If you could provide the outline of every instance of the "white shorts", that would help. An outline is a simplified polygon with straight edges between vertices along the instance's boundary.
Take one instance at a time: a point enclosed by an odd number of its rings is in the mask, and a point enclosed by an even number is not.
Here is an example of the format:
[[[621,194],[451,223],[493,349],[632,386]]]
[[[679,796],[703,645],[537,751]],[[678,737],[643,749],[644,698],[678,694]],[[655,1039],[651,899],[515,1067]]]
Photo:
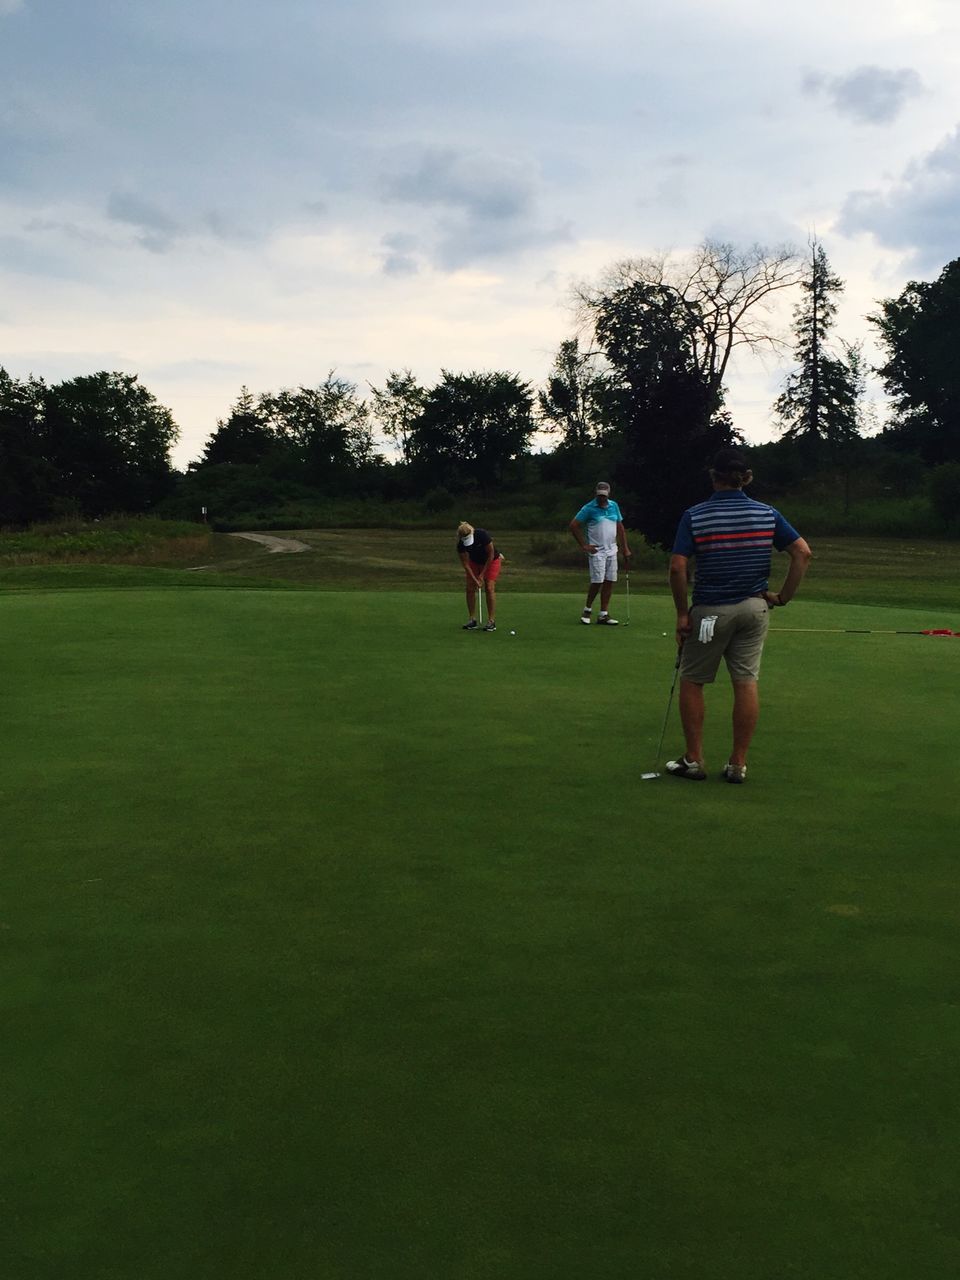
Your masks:
[[[592,585],[606,581],[617,582],[618,567],[617,548],[601,548],[596,553],[588,554],[590,581]]]

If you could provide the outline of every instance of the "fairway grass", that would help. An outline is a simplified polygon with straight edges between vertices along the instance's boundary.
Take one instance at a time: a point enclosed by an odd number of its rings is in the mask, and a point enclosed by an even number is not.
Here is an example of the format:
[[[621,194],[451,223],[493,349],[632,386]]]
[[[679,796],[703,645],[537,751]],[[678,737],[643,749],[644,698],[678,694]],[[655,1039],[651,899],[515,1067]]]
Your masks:
[[[0,1256],[10,1280],[434,1280],[909,1278],[959,1274],[956,1066],[960,1052],[955,710],[960,639],[777,632],[776,627],[960,628],[960,614],[806,600],[774,613],[761,682],[763,712],[746,787],[722,784],[731,701],[725,680],[708,691],[707,783],[638,780],[653,762],[673,672],[672,614],[665,592],[634,594],[630,627],[579,627],[580,594],[503,593],[497,634],[464,634],[460,592],[166,590],[21,592],[3,597],[4,856],[0,862],[1,1064]],[[675,706],[663,756],[681,746]]]

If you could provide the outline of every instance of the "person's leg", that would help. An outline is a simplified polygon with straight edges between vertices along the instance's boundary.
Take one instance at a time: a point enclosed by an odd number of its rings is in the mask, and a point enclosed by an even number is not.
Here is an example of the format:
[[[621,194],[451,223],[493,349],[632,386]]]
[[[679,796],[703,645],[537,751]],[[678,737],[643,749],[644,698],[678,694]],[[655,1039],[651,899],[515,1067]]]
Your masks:
[[[733,685],[734,696],[733,715],[733,750],[730,757],[730,763],[737,766],[746,765],[746,755],[757,726],[759,715],[759,699],[758,684],[756,680],[734,680]]]
[[[590,581],[586,597],[585,612],[590,611],[597,595],[601,588],[602,583]]]
[[[725,654],[734,692],[733,721],[733,749],[728,763],[739,768],[745,765],[747,752],[756,729],[759,716],[759,698],[758,681],[764,642],[769,623],[769,610],[763,599],[751,598],[737,605],[737,624],[735,634]]]
[[[485,580],[484,584],[487,607],[488,619],[488,623],[495,623],[496,595],[495,581]]]
[[[476,601],[477,589],[473,582],[467,578],[466,587],[466,600],[468,611],[468,616],[470,621],[476,621]]]
[[[608,612],[609,605],[613,590],[614,584],[611,580],[606,580],[601,584],[600,601],[601,614]]]
[[[703,731],[705,715],[705,703],[703,685],[682,678],[680,682],[679,706],[680,716],[685,738],[685,753],[687,761],[703,763]]]

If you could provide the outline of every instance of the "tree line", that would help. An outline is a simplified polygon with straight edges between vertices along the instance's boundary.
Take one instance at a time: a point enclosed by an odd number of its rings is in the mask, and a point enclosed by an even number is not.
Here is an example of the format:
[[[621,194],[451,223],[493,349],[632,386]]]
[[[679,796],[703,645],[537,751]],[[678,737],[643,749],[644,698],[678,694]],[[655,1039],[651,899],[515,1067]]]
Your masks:
[[[807,254],[706,242],[690,255],[631,259],[613,265],[601,279],[576,288],[575,334],[562,343],[543,387],[536,389],[512,372],[444,372],[433,387],[422,386],[409,369],[395,371],[365,393],[332,370],[320,384],[255,394],[245,388],[183,475],[173,470],[169,455],[178,433],[171,415],[133,375],[103,372],[49,386],[39,378],[14,379],[0,367],[0,524],[18,526],[64,514],[97,517],[110,512],[166,509],[175,514],[259,511],[298,499],[373,497],[389,502],[419,497],[442,511],[458,495],[522,489],[540,481],[580,483],[599,467],[617,484],[628,519],[655,544],[669,542],[678,512],[702,496],[705,466],[718,447],[741,442],[725,403],[727,371],[738,349],[787,354],[771,320],[771,304],[786,291],[800,292],[793,314],[793,365],[772,408],[783,447],[798,475],[832,471],[850,476],[872,423],[863,396],[868,369],[860,345],[834,338],[837,302],[843,288],[819,242]],[[889,397],[890,418],[880,435],[884,445],[924,468],[936,468],[944,510],[960,495],[960,371],[954,357],[960,335],[960,262],[957,258],[932,282],[912,282],[869,317],[886,358],[876,371]],[[532,437],[546,431],[552,447],[531,456]],[[376,448],[375,429],[392,445],[392,459]]]

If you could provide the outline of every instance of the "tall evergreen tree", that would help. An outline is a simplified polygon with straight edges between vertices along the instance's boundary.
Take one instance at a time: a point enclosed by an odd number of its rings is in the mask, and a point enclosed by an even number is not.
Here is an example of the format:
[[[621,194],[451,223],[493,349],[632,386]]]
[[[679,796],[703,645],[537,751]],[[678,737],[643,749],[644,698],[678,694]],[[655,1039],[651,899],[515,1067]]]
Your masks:
[[[784,389],[774,405],[785,438],[801,442],[815,452],[822,444],[839,450],[859,435],[858,372],[846,360],[832,351],[828,337],[837,312],[837,299],[844,289],[843,282],[832,272],[823,245],[813,241],[808,271],[801,283],[803,297],[794,310],[795,354],[799,367],[788,376]]]
[[[277,448],[277,436],[267,423],[264,415],[248,388],[243,386],[237,401],[232,407],[228,419],[219,421],[216,429],[206,442],[201,460],[194,466],[199,467],[228,463],[256,465]]]

